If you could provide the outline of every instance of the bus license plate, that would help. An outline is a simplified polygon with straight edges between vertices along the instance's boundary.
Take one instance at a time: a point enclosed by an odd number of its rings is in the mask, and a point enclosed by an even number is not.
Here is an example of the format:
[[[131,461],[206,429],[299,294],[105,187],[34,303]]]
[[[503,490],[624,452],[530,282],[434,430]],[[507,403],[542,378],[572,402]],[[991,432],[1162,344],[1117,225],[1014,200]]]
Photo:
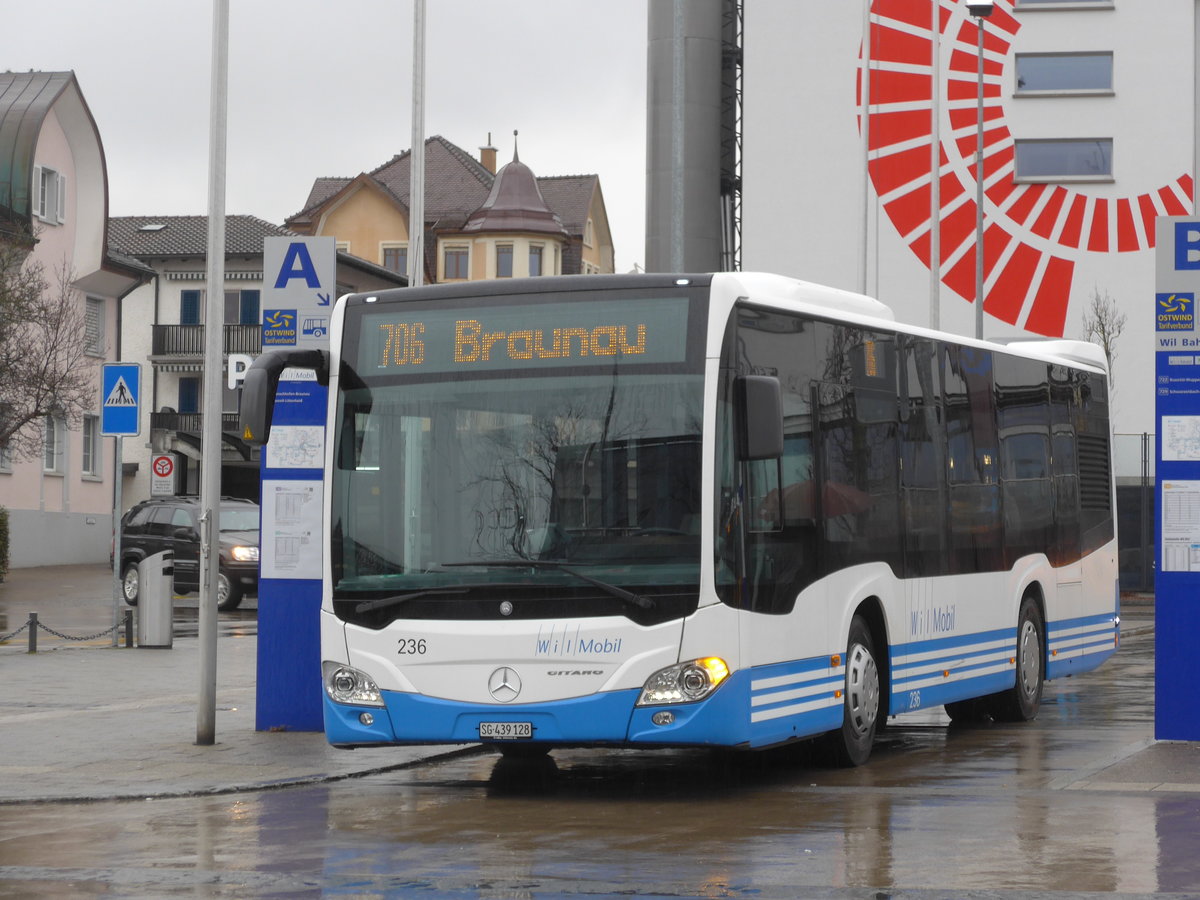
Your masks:
[[[480,722],[479,727],[479,736],[481,740],[518,740],[531,739],[533,734],[532,722]]]

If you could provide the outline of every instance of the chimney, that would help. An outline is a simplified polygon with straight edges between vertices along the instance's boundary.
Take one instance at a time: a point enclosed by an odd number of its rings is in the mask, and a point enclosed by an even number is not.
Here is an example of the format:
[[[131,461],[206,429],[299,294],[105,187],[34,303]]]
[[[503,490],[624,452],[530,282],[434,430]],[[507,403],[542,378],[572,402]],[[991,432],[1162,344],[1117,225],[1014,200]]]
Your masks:
[[[480,160],[483,166],[494,175],[497,170],[497,149],[492,144],[491,134],[489,131],[487,145],[480,148]]]

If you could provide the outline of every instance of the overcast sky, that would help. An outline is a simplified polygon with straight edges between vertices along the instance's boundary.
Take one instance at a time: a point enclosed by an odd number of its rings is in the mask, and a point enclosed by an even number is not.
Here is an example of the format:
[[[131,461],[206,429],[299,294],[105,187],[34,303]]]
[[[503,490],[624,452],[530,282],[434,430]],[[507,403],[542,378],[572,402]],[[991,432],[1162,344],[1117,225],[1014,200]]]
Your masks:
[[[427,0],[425,136],[441,135],[476,156],[490,133],[501,163],[511,160],[513,129],[520,130],[520,157],[537,175],[599,174],[608,211],[619,273],[644,262],[646,0]],[[316,176],[353,176],[372,169],[411,145],[413,3],[406,0],[231,0],[226,212],[253,215],[277,223],[301,209]],[[5,4],[2,67],[15,70],[74,70],[105,145],[111,215],[203,214],[207,211],[212,5],[208,0],[57,0]]]

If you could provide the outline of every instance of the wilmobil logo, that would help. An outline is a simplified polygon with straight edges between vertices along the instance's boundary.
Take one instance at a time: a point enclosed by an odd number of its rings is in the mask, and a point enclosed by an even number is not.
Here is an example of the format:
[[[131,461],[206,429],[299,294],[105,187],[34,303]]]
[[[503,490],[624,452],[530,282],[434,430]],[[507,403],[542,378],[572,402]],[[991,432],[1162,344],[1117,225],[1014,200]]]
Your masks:
[[[1195,326],[1195,315],[1194,310],[1195,300],[1193,292],[1156,293],[1156,332],[1193,331]]]

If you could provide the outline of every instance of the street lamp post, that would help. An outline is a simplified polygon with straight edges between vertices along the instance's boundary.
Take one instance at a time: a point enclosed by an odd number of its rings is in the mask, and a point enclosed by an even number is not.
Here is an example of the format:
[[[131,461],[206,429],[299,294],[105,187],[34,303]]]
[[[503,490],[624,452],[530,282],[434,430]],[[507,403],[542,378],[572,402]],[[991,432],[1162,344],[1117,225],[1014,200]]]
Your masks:
[[[975,300],[975,337],[981,340],[983,336],[984,264],[984,104],[984,18],[990,17],[994,7],[994,0],[968,0],[966,6],[969,14],[975,17],[977,22],[977,135],[976,160],[976,243]]]

